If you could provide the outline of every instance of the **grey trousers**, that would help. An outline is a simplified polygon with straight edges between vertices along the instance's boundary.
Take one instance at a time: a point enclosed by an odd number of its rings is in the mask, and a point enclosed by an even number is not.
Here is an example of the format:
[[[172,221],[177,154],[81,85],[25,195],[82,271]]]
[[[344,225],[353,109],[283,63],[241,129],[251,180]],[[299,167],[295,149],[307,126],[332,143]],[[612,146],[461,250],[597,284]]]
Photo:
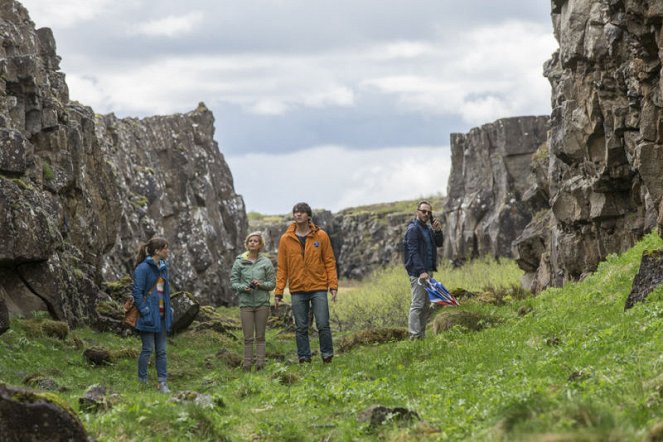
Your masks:
[[[244,353],[243,368],[250,368],[254,363],[253,351],[253,345],[255,339],[256,347],[256,356],[255,360],[256,366],[262,368],[265,364],[265,335],[266,325],[270,312],[270,308],[266,306],[254,308],[250,307],[241,307],[240,314],[244,339]]]
[[[426,324],[428,319],[430,310],[429,306],[430,302],[427,294],[423,286],[418,283],[418,278],[416,277],[410,276],[411,292],[412,298],[409,311],[408,324],[408,329],[411,339],[425,337]]]

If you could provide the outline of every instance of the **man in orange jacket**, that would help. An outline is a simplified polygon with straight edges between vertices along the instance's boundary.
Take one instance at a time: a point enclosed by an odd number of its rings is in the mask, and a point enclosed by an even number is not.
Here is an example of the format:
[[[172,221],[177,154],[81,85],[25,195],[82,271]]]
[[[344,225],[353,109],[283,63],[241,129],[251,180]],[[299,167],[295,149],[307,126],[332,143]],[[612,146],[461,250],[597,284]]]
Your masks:
[[[331,292],[332,302],[336,300],[338,285],[335,259],[329,236],[311,221],[312,211],[308,203],[296,203],[292,210],[294,222],[286,230],[279,240],[275,295],[275,303],[277,308],[282,298],[287,283],[292,299],[292,308],[295,319],[297,352],[300,363],[311,362],[311,354],[308,334],[309,322],[309,310],[312,309],[319,335],[320,354],[324,363],[331,363],[333,355],[333,346],[330,326],[327,293]]]

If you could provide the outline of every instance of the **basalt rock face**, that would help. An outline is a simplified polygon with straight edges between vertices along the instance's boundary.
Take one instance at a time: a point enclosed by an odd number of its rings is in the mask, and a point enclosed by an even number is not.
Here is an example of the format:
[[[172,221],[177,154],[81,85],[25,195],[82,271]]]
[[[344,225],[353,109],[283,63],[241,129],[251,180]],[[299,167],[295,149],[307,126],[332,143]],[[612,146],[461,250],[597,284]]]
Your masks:
[[[213,138],[214,130],[212,114],[201,104],[196,110],[187,114],[137,119],[119,119],[112,115],[99,118],[96,125],[96,135],[107,152],[121,206],[118,223],[118,234],[113,246],[103,257],[103,276],[105,280],[117,279],[131,270],[138,240],[159,234],[168,238],[170,247],[171,279],[174,286],[193,293],[197,300],[204,304],[233,304],[235,295],[229,287],[229,273],[236,251],[240,250],[247,223],[243,199],[234,192],[231,173]]]
[[[535,292],[549,285],[558,286],[594,270],[599,262],[609,254],[622,252],[630,247],[646,232],[662,222],[661,200],[663,196],[663,107],[661,75],[663,3],[658,0],[553,0],[552,13],[555,35],[561,47],[545,65],[544,72],[552,86],[552,111],[547,175],[540,183],[549,189],[551,212],[528,227],[525,235],[515,242],[520,251],[519,265],[527,272],[523,283]]]
[[[445,238],[443,256],[456,262],[487,255],[498,257],[512,257],[512,243],[530,221],[534,212],[547,204],[547,199],[538,192],[534,192],[528,180],[534,153],[545,143],[549,116],[501,119],[474,129],[466,134],[451,134],[452,167],[448,183],[447,198],[443,217]],[[528,191],[532,196],[523,198]]]
[[[70,101],[64,74],[60,72],[53,34],[46,28],[35,30],[26,10],[17,1],[0,1],[0,222],[0,296],[11,314],[28,314],[36,310],[46,310],[55,318],[74,325],[94,323],[96,302],[108,298],[99,289],[101,282],[130,272],[134,253],[139,242],[156,233],[166,236],[171,245],[173,286],[193,292],[205,303],[229,304],[235,301],[226,283],[229,263],[239,246],[247,224],[243,202],[234,192],[230,172],[213,139],[213,116],[203,105],[189,114],[138,120],[95,115],[92,109]]]

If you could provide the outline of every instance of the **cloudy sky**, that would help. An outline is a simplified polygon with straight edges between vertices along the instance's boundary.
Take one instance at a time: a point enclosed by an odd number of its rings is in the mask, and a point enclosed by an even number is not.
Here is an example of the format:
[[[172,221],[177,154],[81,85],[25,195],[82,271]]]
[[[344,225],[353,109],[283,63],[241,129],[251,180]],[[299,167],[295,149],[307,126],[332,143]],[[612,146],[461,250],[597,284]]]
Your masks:
[[[542,66],[557,46],[552,34],[549,0],[463,0],[461,8],[456,0],[187,0],[22,0],[37,27],[52,27],[72,98],[92,107],[96,112],[139,117],[192,111],[202,100],[215,115],[216,139],[232,170],[236,191],[243,195],[248,211],[287,213],[296,201],[308,201],[312,206],[336,211],[348,207],[445,193],[450,166],[449,136],[504,117],[550,114],[550,86],[542,74]]]

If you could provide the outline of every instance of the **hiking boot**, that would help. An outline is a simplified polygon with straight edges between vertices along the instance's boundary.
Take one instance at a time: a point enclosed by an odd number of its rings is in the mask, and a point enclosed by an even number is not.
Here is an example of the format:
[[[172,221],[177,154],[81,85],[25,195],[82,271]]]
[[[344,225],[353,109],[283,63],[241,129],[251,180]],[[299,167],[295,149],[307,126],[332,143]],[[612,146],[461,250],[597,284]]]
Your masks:
[[[312,361],[310,357],[303,357],[298,359],[300,364],[307,363],[311,363]]]
[[[333,355],[329,355],[331,356],[323,357],[322,359],[323,363],[328,364],[332,362]]]
[[[159,382],[158,387],[158,391],[162,393],[169,393],[171,392],[166,382]]]

